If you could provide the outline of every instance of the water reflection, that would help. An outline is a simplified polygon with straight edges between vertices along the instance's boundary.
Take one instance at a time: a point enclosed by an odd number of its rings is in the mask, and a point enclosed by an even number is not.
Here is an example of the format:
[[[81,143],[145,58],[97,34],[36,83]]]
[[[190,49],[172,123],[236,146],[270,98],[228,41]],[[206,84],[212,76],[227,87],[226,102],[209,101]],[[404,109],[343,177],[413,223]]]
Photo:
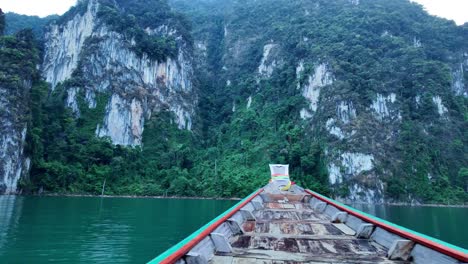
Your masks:
[[[6,250],[6,245],[9,239],[9,233],[14,230],[17,224],[18,224],[18,220],[21,214],[23,199],[24,198],[20,197],[9,195],[0,195],[0,256],[2,253],[2,251]]]
[[[111,258],[113,263],[129,263],[129,254],[128,250],[130,242],[129,235],[130,226],[123,224],[117,224],[107,220],[97,223],[95,223],[90,226],[85,238],[80,239],[82,242],[80,253],[80,259],[82,263],[108,263]]]
[[[129,229],[128,225],[116,222],[111,218],[110,220],[105,207],[105,198],[88,198],[86,205],[87,212],[80,215],[76,225],[79,230],[79,234],[71,240],[77,246],[72,254],[76,254],[79,263],[108,263],[111,258],[114,263],[128,262],[128,254],[127,250],[129,242],[128,237],[129,235],[127,231]]]

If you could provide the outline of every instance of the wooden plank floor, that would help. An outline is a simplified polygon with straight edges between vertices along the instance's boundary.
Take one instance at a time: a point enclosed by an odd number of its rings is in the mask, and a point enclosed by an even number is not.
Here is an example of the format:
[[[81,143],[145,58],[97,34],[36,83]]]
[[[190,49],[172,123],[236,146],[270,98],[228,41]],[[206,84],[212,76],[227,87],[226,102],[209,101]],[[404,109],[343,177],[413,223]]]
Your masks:
[[[224,255],[218,254],[209,262],[214,264],[223,263],[229,264],[254,263],[276,264],[282,263],[286,264],[301,263],[410,263],[401,261],[390,261],[385,257],[387,250],[373,241],[366,239],[359,239],[342,231],[340,226],[332,223],[329,216],[315,211],[306,203],[298,201],[276,201],[264,203],[264,208],[252,212],[256,219],[245,222],[242,226],[244,233],[231,239],[233,252]]]

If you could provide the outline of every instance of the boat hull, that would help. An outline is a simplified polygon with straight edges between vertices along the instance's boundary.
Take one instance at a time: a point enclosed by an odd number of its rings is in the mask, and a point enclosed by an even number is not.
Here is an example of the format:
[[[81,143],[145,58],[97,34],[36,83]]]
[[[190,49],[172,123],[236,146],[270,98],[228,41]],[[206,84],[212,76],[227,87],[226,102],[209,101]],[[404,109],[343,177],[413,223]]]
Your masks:
[[[182,241],[148,263],[322,263],[442,263],[468,263],[468,256],[466,250],[416,232],[362,212],[314,192],[294,185],[289,191],[279,191],[270,184],[253,193]]]

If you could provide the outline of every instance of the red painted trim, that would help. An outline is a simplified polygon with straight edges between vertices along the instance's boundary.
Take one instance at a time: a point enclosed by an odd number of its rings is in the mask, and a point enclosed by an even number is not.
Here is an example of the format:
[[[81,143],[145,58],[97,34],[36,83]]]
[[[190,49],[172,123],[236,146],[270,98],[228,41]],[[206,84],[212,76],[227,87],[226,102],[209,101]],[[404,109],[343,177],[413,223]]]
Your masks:
[[[468,254],[464,253],[440,244],[430,240],[394,227],[378,221],[342,206],[330,199],[326,199],[315,194],[309,190],[305,190],[305,192],[322,201],[332,205],[339,209],[359,218],[367,222],[393,233],[411,240],[427,247],[435,250],[443,254],[447,255],[463,262],[468,262]]]
[[[242,208],[246,205],[263,191],[263,188],[261,188],[253,195],[235,208],[230,212],[220,219],[207,228],[205,230],[192,240],[162,261],[161,260],[160,264],[170,264],[174,263],[181,258],[206,237],[211,233],[219,226],[226,221]]]

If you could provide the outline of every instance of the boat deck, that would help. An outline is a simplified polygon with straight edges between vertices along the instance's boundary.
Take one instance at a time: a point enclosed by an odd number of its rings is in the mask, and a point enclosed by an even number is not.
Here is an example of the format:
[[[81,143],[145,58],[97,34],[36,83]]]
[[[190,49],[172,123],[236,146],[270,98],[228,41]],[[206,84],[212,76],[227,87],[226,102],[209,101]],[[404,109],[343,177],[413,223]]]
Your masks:
[[[354,230],[343,224],[337,219],[332,219],[335,213],[323,211],[318,205],[314,210],[310,201],[311,197],[305,194],[274,194],[264,193],[261,198],[267,201],[252,211],[249,218],[241,224],[241,234],[230,237],[229,241],[232,247],[232,253],[216,253],[210,262],[214,264],[223,263],[231,264],[252,263],[334,263],[410,263],[403,261],[394,261],[386,258],[387,249],[368,238],[357,238]]]
[[[348,264],[353,263],[369,263],[464,264],[468,263],[468,255],[466,250],[426,236],[363,213],[318,194],[295,185],[288,191],[281,191],[269,184],[248,197],[198,230],[194,233],[153,260],[148,263],[174,264],[243,264],[254,263],[277,264],[308,263]]]

